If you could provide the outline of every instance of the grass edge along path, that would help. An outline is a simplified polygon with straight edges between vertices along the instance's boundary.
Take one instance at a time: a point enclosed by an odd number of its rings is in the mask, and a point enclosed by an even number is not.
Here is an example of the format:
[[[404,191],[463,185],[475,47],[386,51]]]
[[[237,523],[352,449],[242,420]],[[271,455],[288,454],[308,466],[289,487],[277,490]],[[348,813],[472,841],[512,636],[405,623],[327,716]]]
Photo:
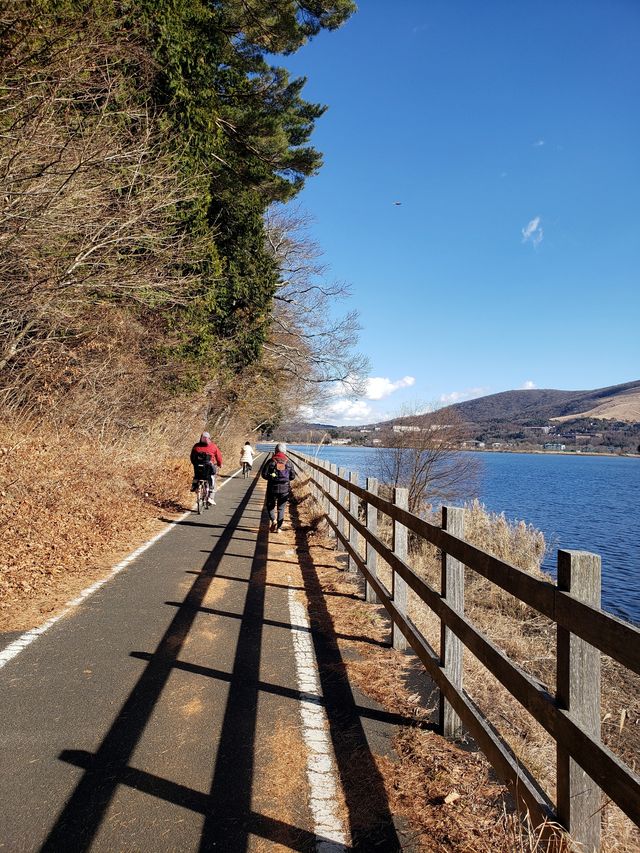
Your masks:
[[[529,827],[520,825],[507,790],[497,779],[487,760],[470,742],[453,743],[440,736],[435,730],[434,715],[438,700],[428,677],[412,654],[395,651],[389,647],[390,624],[383,609],[364,602],[358,576],[345,570],[346,562],[329,536],[304,478],[295,483],[291,514],[300,558],[307,552],[308,569],[315,577],[327,606],[323,618],[310,601],[314,631],[335,634],[349,682],[384,709],[385,714],[396,723],[393,748],[375,756],[376,774],[384,787],[391,817],[403,827],[401,849],[412,853],[458,851],[485,853],[532,853],[544,847],[538,833]]]

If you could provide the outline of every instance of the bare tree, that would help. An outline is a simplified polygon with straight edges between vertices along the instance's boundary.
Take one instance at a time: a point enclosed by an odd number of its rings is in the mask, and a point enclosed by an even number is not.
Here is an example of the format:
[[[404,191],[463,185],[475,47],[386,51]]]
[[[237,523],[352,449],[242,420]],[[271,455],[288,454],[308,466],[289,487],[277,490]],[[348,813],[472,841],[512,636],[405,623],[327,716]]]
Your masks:
[[[280,270],[280,284],[275,295],[270,334],[265,347],[267,360],[272,371],[284,373],[292,404],[316,404],[326,397],[333,383],[340,382],[357,392],[361,387],[367,364],[366,358],[356,350],[359,328],[357,312],[351,311],[341,316],[335,315],[335,304],[350,297],[348,285],[327,281],[327,269],[320,261],[322,251],[309,234],[310,219],[298,209],[276,205],[269,209],[265,218],[267,244]]]
[[[399,417],[391,421],[381,437],[384,447],[378,448],[377,459],[380,480],[389,486],[407,488],[409,493],[409,507],[412,512],[421,514],[436,502],[440,503],[452,500],[471,497],[475,492],[479,466],[476,458],[460,448],[466,434],[466,427],[457,414],[449,409],[433,410],[423,414],[417,404],[404,410]]]
[[[134,63],[144,78],[144,56],[123,42],[105,39],[102,24],[88,12],[84,28],[77,32],[62,25],[51,31],[45,46],[38,33],[37,11],[19,1],[16,17],[6,24],[7,42],[0,56],[3,85],[0,91],[0,399],[6,407],[41,406],[50,411],[62,397],[68,410],[77,398],[84,418],[122,417],[123,406],[133,407],[158,395],[159,375],[149,381],[150,324],[145,320],[161,307],[187,303],[197,279],[197,265],[206,250],[176,226],[176,208],[193,194],[156,138],[155,119],[132,84],[130,70]]]

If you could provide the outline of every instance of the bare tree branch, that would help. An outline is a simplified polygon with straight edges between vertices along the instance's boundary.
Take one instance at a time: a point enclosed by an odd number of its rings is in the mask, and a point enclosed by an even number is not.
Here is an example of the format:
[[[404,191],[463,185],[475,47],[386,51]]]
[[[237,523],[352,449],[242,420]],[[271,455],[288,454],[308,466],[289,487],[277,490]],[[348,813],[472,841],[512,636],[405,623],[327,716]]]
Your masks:
[[[319,260],[323,253],[309,235],[310,217],[294,207],[283,207],[278,205],[269,209],[265,218],[267,245],[278,265],[280,272],[280,284],[275,295],[270,334],[265,349],[267,361],[273,371],[286,373],[290,399],[296,403],[288,406],[291,411],[302,402],[306,404],[318,403],[327,396],[333,383],[349,381],[356,386],[360,385],[367,368],[367,360],[356,350],[359,328],[357,312],[352,311],[341,317],[335,315],[335,304],[349,297],[350,291],[345,284],[326,281],[326,268]]]
[[[404,409],[400,417],[392,421],[381,437],[384,447],[379,448],[376,455],[381,480],[388,485],[406,487],[409,492],[409,506],[412,512],[420,514],[433,503],[469,497],[474,494],[479,467],[476,458],[460,449],[467,432],[466,426],[452,410],[433,410],[425,414],[420,412],[418,405]]]

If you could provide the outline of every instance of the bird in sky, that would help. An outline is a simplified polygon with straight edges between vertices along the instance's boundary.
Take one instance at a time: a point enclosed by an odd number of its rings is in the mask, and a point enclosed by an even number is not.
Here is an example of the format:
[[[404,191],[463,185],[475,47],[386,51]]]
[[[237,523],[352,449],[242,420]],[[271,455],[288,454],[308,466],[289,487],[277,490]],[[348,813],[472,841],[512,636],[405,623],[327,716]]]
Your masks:
[[[403,203],[399,201],[395,201],[392,203],[396,206],[399,206]]]

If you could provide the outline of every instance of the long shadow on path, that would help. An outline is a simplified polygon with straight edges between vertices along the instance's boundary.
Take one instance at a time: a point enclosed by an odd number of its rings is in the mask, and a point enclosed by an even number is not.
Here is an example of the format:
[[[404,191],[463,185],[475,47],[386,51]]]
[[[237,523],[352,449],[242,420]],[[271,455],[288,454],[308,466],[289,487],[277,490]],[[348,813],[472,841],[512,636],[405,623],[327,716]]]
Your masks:
[[[290,509],[305,588],[308,597],[311,632],[318,664],[323,697],[339,773],[348,811],[352,850],[361,852],[376,850],[394,853],[402,849],[394,824],[383,782],[370,749],[362,722],[363,713],[355,699],[350,685],[334,627],[318,577],[313,559],[308,551],[305,533],[296,506],[292,502]],[[380,716],[390,721],[391,716],[382,712]]]
[[[118,786],[125,785],[204,816],[200,851],[220,850],[241,853],[247,849],[251,833],[274,843],[285,843],[290,850],[313,851],[318,840],[313,833],[250,810],[258,700],[260,690],[259,667],[263,620],[268,535],[266,523],[261,524],[251,565],[249,584],[232,673],[224,676],[229,690],[210,793],[206,794],[130,766],[129,762],[173,670],[183,666],[178,657],[204,599],[250,500],[255,486],[255,480],[243,498],[176,613],[154,653],[131,652],[135,657],[149,662],[95,754],[80,750],[65,750],[59,758],[85,770],[84,774],[59,816],[41,850],[47,853],[78,852],[90,849]],[[158,840],[150,837],[148,850],[163,849],[154,846]],[[215,678],[215,671],[202,671],[203,677]]]

